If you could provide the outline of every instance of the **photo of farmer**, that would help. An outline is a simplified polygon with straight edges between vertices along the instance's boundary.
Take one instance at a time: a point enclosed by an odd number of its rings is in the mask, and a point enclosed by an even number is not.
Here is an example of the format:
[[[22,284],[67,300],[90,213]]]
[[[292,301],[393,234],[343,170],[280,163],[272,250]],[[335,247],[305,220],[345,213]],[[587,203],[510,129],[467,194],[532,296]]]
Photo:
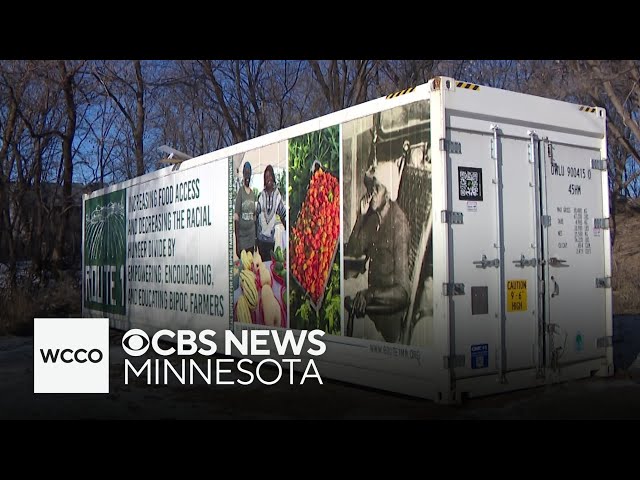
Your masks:
[[[251,181],[252,171],[251,163],[245,162],[242,168],[242,185],[238,190],[235,202],[234,225],[235,229],[236,251],[236,255],[240,256],[241,251],[254,252],[256,243],[255,221],[256,215],[256,196],[250,185]]]
[[[238,169],[242,168],[241,186],[235,204],[237,209],[242,208],[243,214],[248,213],[246,217],[246,231],[240,230],[239,242],[234,260],[233,282],[234,322],[241,324],[251,324],[282,328],[288,328],[287,297],[287,265],[286,238],[287,214],[285,193],[287,142],[281,142],[243,153],[233,157],[234,166]]]
[[[276,187],[274,170],[271,164],[266,166],[264,173],[264,188],[260,193],[258,197],[256,210],[257,240],[258,250],[262,258],[266,259],[271,256],[271,252],[275,252],[276,236],[276,226],[278,218],[286,231],[286,210],[284,201],[280,192]]]
[[[399,343],[402,324],[409,302],[409,275],[407,259],[410,236],[409,224],[406,215],[396,202],[391,200],[389,190],[376,176],[375,167],[371,166],[364,175],[366,194],[361,200],[357,220],[346,247],[345,256],[369,261],[368,285],[357,292],[352,302],[353,326],[352,336],[380,340],[392,343]],[[367,310],[367,306],[382,306],[379,313],[372,309]]]
[[[426,345],[431,342],[433,326],[431,226],[431,178],[429,101],[417,102],[343,124],[342,144],[343,150],[344,287],[343,316],[345,320],[345,336],[396,344]],[[426,243],[426,249],[419,248]]]

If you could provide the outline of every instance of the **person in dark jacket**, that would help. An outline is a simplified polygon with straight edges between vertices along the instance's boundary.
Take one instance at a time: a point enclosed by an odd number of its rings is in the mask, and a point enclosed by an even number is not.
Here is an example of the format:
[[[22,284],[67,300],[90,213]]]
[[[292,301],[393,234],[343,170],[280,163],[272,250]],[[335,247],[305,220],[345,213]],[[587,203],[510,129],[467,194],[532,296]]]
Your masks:
[[[361,201],[356,221],[345,250],[345,255],[353,257],[364,257],[368,262],[368,287],[357,292],[353,301],[352,312],[355,316],[354,327],[354,335],[396,343],[401,335],[402,320],[409,302],[410,287],[409,282],[408,252],[410,237],[410,229],[406,215],[396,202],[392,201],[388,190],[375,175],[375,167],[371,166],[367,171],[364,178],[366,192]],[[367,320],[373,322],[378,332],[369,332],[366,326]],[[385,307],[379,311],[384,313],[367,312],[367,306]]]

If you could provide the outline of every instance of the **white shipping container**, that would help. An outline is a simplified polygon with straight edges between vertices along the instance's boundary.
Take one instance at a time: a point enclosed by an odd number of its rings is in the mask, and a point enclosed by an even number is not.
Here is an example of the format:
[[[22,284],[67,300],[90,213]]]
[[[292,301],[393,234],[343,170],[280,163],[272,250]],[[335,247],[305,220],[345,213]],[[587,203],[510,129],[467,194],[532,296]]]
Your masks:
[[[326,354],[314,360],[322,376],[445,402],[595,375],[613,375],[610,235],[606,151],[606,114],[604,110],[437,77],[425,84],[231,146],[84,196],[83,313],[87,316],[109,316],[113,328],[156,330],[272,328],[295,331],[316,328],[325,330]],[[285,277],[280,281],[273,259],[263,258],[280,311],[276,327],[265,325],[272,317],[263,307],[262,281],[255,285],[258,301],[249,319],[237,302],[251,301],[234,264],[236,199],[246,161],[259,176],[270,163],[284,179],[283,198],[287,214],[283,222],[274,217],[277,245],[285,246]],[[366,308],[353,307],[358,291],[365,292]],[[273,205],[267,201],[261,211],[271,214]]]

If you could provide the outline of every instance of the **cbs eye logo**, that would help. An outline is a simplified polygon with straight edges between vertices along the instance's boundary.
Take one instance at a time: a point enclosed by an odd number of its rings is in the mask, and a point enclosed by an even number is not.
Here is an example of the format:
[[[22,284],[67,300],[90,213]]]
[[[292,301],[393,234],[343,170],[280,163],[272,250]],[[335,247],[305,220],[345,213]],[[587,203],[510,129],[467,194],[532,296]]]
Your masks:
[[[122,342],[122,346],[124,350],[128,355],[137,357],[145,354],[149,348],[150,342],[148,335],[142,329],[131,329],[123,337]]]

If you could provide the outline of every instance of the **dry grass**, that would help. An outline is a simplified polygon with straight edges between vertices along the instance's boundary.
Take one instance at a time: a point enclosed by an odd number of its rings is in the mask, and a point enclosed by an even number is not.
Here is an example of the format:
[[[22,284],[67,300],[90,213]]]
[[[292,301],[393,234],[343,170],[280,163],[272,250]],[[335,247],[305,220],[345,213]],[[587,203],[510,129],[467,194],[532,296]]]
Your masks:
[[[46,287],[38,288],[25,281],[12,289],[7,288],[0,292],[0,335],[33,335],[33,319],[39,317],[79,317],[81,313],[81,288],[73,278],[73,275],[63,275],[59,281],[51,281]]]
[[[35,304],[24,291],[17,288],[13,290],[4,292],[0,299],[0,335],[12,334],[17,335],[29,335],[33,330],[33,318],[35,318],[37,309]]]
[[[640,207],[630,203],[625,206],[616,215],[616,233],[614,245],[612,272],[613,302],[613,314],[640,314]]]

